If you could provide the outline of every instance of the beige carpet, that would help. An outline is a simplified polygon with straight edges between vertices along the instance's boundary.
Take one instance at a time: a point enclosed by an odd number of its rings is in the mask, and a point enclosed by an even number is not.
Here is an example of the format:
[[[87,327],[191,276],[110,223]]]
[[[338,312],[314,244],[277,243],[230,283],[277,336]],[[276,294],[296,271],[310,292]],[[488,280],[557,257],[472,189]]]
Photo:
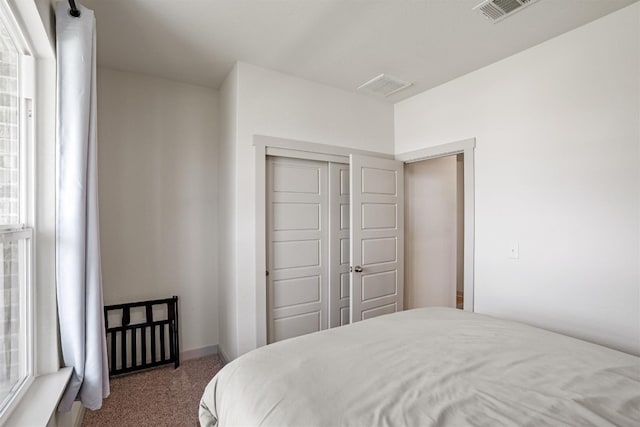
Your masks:
[[[217,355],[183,362],[178,369],[174,369],[173,365],[111,379],[111,394],[104,402],[102,408],[96,411],[86,411],[83,423],[85,427],[95,426],[140,427],[198,426],[198,404],[205,387],[213,376],[222,368],[223,364]]]

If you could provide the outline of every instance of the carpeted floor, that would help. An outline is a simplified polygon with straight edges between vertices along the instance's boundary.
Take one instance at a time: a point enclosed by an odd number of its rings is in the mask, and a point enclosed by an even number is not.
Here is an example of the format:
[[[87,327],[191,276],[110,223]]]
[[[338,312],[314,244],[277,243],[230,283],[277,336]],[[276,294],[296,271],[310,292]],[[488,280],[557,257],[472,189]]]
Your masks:
[[[126,427],[131,426],[141,427],[198,426],[198,405],[205,387],[211,379],[223,366],[221,359],[216,355],[199,359],[184,361],[178,369],[174,369],[173,365],[111,379],[111,394],[104,402],[102,408],[97,411],[86,411],[83,423],[83,427],[100,426]]]

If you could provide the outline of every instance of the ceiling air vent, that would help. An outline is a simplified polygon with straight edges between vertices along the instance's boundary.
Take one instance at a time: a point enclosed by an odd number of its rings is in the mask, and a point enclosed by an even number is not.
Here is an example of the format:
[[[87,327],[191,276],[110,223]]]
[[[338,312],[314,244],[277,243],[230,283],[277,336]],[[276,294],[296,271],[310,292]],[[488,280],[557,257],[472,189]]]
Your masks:
[[[387,97],[412,85],[413,84],[391,76],[383,74],[380,75],[370,80],[358,87],[358,90],[362,90]]]
[[[537,1],[538,0],[485,0],[480,4],[473,8],[473,10],[478,10],[488,19],[496,23],[516,12]]]

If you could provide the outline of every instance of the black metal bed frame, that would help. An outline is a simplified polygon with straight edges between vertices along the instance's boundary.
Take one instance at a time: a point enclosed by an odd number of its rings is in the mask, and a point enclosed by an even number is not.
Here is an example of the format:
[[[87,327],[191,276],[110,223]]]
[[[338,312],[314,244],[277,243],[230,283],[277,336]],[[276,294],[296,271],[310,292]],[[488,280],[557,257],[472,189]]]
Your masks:
[[[175,368],[179,367],[178,297],[174,295],[172,298],[111,305],[104,307],[105,324],[107,339],[110,343],[109,362],[109,375],[113,376],[173,363]],[[131,308],[144,307],[145,311],[145,323],[131,324]],[[153,306],[167,304],[167,320],[153,320]],[[120,326],[109,327],[108,315],[110,311],[122,310],[122,321]],[[137,364],[137,333],[140,332],[141,363]],[[121,359],[121,367],[117,367],[118,341]],[[156,350],[157,345],[156,332],[159,327],[159,356]],[[127,348],[130,348],[131,365],[127,366]],[[165,336],[166,328],[168,328],[168,344]],[[148,349],[150,354],[150,361],[147,363]]]

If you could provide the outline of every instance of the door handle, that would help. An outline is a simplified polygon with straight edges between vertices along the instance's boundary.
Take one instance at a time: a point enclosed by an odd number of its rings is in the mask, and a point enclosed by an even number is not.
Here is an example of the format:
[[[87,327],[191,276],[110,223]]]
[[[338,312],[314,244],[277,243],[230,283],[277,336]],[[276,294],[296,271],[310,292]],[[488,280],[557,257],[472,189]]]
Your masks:
[[[354,266],[356,267],[351,267],[350,270],[352,272],[360,273],[363,272],[363,268],[360,266]]]

